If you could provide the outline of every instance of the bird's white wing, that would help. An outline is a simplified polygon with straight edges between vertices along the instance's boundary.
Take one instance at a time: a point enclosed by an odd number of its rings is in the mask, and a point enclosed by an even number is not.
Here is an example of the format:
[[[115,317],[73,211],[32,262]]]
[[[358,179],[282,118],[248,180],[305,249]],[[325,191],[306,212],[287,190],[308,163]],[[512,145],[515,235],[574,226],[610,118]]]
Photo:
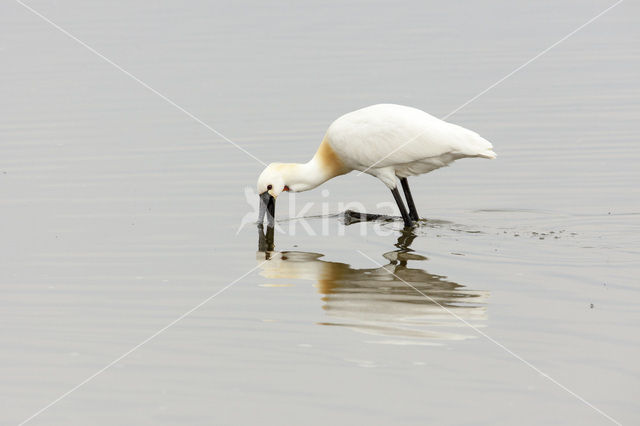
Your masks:
[[[452,154],[457,157],[478,156],[490,158],[495,157],[491,144],[476,133],[462,127],[446,122],[417,109],[400,105],[382,104],[361,109],[345,115],[336,120],[327,130],[327,138],[334,149],[342,159],[354,168],[379,167],[409,163],[446,154]]]

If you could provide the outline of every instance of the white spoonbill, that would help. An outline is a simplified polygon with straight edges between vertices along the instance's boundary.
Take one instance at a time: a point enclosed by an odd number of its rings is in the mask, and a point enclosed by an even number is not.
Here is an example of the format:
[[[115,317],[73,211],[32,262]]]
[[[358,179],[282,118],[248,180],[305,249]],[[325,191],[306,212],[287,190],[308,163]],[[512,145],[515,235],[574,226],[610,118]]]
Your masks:
[[[262,223],[267,212],[268,225],[273,226],[275,214],[275,200],[282,191],[302,192],[312,189],[334,177],[358,170],[378,178],[390,189],[402,215],[405,227],[410,227],[419,218],[407,181],[408,177],[426,173],[447,165],[457,159],[471,157],[496,158],[492,144],[471,130],[444,121],[416,108],[391,104],[379,104],[360,109],[343,115],[331,124],[314,157],[308,163],[271,163],[262,171],[257,183],[257,190],[260,195],[260,209],[258,222]],[[397,187],[397,178],[400,179],[409,209],[405,208]]]

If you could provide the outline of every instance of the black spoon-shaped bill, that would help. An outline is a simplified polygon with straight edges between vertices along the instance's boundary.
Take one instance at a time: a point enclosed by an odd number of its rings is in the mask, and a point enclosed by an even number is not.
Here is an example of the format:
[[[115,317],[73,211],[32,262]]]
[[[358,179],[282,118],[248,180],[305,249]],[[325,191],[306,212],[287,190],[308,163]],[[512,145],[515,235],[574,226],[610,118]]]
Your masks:
[[[275,222],[275,198],[266,191],[260,195],[259,206],[258,224],[263,224],[264,219],[266,213],[267,219],[267,227],[273,227]]]

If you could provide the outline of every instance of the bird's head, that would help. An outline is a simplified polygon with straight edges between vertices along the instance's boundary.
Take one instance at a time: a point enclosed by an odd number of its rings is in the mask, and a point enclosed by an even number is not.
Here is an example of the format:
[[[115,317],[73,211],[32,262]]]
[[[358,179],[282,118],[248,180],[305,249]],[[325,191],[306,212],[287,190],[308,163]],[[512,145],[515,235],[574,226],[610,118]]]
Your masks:
[[[258,194],[267,193],[275,199],[281,192],[289,190],[285,182],[285,165],[281,163],[270,163],[263,171],[258,178],[257,189]]]
[[[260,208],[259,212],[258,223],[262,223],[266,212],[267,214],[268,225],[273,226],[275,213],[275,201],[279,194],[285,191],[289,191],[285,178],[288,165],[280,163],[270,163],[263,171],[258,178],[257,189],[260,199]]]

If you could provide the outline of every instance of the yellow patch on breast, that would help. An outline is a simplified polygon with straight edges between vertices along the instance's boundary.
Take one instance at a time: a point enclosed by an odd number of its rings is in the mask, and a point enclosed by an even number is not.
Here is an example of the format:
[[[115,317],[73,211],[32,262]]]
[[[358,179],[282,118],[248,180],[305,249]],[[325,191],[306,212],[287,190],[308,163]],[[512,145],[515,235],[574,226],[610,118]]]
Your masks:
[[[350,171],[344,164],[340,158],[335,152],[325,138],[320,145],[315,155],[318,160],[323,166],[331,175],[336,176],[346,173]]]

